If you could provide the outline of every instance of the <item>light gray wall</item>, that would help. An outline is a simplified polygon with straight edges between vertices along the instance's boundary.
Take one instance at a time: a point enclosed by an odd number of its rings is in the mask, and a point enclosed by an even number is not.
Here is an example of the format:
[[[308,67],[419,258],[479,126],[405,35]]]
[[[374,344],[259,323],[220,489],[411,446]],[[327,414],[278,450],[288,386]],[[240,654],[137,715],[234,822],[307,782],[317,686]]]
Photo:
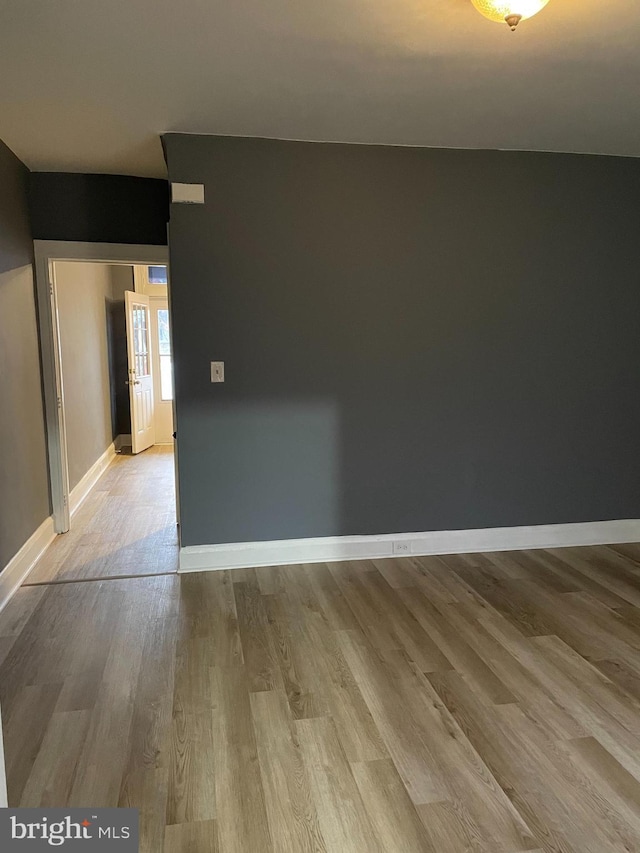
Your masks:
[[[640,161],[622,158],[302,143],[170,134],[164,138],[171,181],[206,183],[206,205],[171,205],[170,244],[182,538],[184,545],[349,534],[369,534],[568,522],[640,517]],[[226,383],[217,386],[209,381],[209,361],[226,361]]]
[[[0,571],[50,513],[46,449],[32,260],[32,243],[27,210],[27,170],[5,145],[0,142]]]
[[[60,333],[70,489],[75,486],[110,445],[117,434],[112,412],[112,379],[113,347],[110,338],[114,300],[113,266],[97,263],[56,262],[55,268]],[[121,297],[121,282],[116,280],[116,289]]]

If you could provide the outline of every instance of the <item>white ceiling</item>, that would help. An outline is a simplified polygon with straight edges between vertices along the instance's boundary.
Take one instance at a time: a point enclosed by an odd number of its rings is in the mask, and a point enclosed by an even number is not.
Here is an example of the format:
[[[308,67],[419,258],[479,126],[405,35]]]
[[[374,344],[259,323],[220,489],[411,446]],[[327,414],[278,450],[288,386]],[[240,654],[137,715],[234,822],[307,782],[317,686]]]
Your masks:
[[[158,134],[168,131],[267,136],[280,138],[458,147],[567,151],[640,156],[640,4],[635,0],[552,0],[539,15],[521,24],[516,34],[479,16],[469,0],[95,0],[7,0],[0,4],[0,136],[32,169],[101,172],[162,176],[166,173]]]

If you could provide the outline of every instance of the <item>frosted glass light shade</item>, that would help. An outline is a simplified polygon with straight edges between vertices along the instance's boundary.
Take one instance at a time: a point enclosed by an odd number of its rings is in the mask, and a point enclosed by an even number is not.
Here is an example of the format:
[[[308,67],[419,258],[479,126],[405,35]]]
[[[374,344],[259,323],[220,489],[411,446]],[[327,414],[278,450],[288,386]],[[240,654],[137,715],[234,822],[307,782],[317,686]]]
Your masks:
[[[518,22],[533,16],[546,6],[549,0],[470,0],[477,10],[490,20],[501,23],[507,22],[514,29]]]

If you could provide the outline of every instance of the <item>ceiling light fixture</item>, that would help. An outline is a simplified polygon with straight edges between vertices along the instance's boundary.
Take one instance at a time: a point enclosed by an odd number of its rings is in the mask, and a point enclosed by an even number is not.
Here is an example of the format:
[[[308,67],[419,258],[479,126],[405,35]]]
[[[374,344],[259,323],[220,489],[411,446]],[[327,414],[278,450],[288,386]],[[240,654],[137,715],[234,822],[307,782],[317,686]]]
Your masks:
[[[513,32],[521,21],[531,17],[539,12],[550,0],[471,0],[476,9],[484,16],[490,20],[500,23],[506,22]]]

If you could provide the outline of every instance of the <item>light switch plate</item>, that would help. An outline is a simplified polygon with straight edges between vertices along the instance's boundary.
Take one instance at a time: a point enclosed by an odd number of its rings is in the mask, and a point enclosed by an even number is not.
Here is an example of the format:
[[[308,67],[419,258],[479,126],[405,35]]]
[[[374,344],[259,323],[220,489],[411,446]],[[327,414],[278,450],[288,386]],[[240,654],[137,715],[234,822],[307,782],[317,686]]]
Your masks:
[[[211,361],[211,383],[219,383],[224,382],[224,362],[220,361]]]

